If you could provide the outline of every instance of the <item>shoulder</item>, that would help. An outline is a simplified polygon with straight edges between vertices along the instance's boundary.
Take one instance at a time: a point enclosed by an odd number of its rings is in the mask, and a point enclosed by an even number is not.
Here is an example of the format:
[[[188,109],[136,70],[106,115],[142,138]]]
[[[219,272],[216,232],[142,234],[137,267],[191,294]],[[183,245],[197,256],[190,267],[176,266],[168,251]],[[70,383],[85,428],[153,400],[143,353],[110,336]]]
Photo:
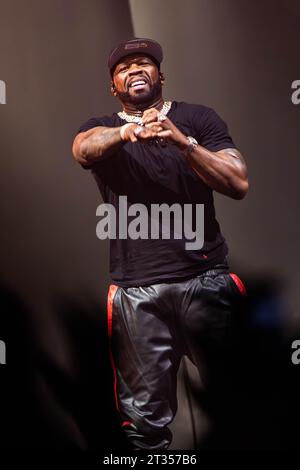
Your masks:
[[[184,102],[180,102],[174,101],[174,110],[180,119],[185,119],[191,122],[191,123],[196,122],[200,122],[205,123],[205,121],[210,120],[214,118],[218,118],[219,117],[215,110],[208,106],[200,104],[195,104]]]
[[[85,121],[80,127],[78,131],[79,132],[85,132],[95,127],[101,126],[108,127],[115,127],[119,125],[119,119],[120,119],[117,114],[118,113],[115,113],[111,115],[106,115],[98,117],[92,117]]]
[[[206,106],[207,105],[189,103],[181,101],[182,102],[174,101],[173,100],[174,105],[176,108],[177,112],[189,113],[190,114],[197,113],[203,115],[204,115],[212,111],[214,111],[213,108]]]
[[[232,148],[236,147],[229,133],[227,124],[213,108],[199,104],[191,104],[184,102],[176,102],[177,122],[192,130],[190,135],[196,138],[201,145],[211,151],[218,151],[227,148]]]

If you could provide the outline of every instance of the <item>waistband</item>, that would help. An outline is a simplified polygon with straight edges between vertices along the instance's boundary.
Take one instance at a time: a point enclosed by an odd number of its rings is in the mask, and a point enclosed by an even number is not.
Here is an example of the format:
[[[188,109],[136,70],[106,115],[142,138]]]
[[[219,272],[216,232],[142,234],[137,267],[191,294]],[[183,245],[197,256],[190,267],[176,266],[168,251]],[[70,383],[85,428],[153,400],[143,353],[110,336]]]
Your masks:
[[[219,274],[224,273],[224,274],[229,273],[229,266],[227,260],[224,260],[224,262],[216,265],[212,268],[211,268],[196,276],[194,277],[204,277],[211,276]]]
[[[220,274],[229,274],[230,272],[228,262],[226,257],[222,262],[215,265],[211,268],[198,274],[191,275],[185,278],[167,281],[168,280],[163,280],[160,282],[155,282],[151,284],[145,285],[125,286],[120,285],[114,282],[111,284],[124,289],[137,288],[141,288],[145,287],[145,288],[156,285],[165,284],[172,284],[183,283],[196,278],[202,278],[210,276],[216,276]]]

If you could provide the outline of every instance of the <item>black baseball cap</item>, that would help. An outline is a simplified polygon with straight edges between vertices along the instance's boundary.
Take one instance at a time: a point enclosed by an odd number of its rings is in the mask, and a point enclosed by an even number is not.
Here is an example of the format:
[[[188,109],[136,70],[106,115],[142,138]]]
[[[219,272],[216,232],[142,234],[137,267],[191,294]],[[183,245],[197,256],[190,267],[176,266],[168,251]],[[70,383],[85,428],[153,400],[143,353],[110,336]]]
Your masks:
[[[159,68],[161,63],[163,59],[163,53],[162,48],[159,43],[151,39],[145,38],[133,38],[119,44],[119,45],[112,49],[109,55],[108,64],[109,69],[112,75],[115,67],[120,60],[126,56],[133,54],[140,53],[144,54],[152,58]]]

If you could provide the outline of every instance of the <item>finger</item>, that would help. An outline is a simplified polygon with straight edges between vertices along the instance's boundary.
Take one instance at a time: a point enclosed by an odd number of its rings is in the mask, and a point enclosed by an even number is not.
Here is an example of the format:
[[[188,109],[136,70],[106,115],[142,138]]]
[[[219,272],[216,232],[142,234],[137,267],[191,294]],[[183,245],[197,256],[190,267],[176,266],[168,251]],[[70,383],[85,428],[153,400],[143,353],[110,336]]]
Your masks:
[[[138,136],[138,140],[149,140],[157,137],[157,133],[156,132],[148,131],[145,130],[145,131],[139,134]]]
[[[160,125],[162,124],[155,122],[151,122],[153,123],[146,124],[145,127],[146,128],[151,130],[157,132],[163,131],[165,129]]]
[[[163,128],[166,129],[172,129],[172,122],[164,115],[160,114],[158,121]]]
[[[148,123],[157,121],[157,120],[159,113],[155,108],[151,108],[153,109],[147,110],[145,111],[142,117],[142,120],[144,124]]]
[[[138,139],[137,138],[132,132],[129,137],[131,142],[135,143],[135,141],[136,143]]]
[[[161,138],[167,138],[172,136],[172,131],[170,130],[164,130],[162,131],[157,133],[157,136]]]
[[[152,124],[156,124],[160,126],[161,128],[161,130],[169,130],[171,129],[170,122],[168,119],[163,119],[165,120],[160,120],[154,121],[156,122]]]
[[[150,114],[157,112],[157,109],[155,108],[150,108],[146,110],[145,110],[143,114],[143,117],[145,117],[149,115]]]
[[[157,133],[149,130],[146,131],[146,130],[140,134],[139,135],[138,137],[142,139],[146,139],[153,138],[157,136]]]
[[[156,114],[152,114],[148,116],[142,118],[142,121],[144,125],[154,122],[157,122],[157,116]]]
[[[133,132],[135,136],[137,136],[142,132],[144,131],[144,127],[140,126],[139,126],[135,128]]]

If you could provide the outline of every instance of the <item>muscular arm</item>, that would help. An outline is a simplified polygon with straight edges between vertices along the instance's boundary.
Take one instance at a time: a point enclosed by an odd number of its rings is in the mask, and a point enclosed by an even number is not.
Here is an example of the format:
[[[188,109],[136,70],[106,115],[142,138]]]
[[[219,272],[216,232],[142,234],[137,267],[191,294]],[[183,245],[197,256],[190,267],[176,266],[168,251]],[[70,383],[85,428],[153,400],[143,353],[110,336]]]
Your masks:
[[[229,148],[216,152],[212,152],[199,145],[186,158],[194,170],[198,175],[207,185],[213,189],[234,199],[241,199],[246,195],[248,188],[247,168],[243,157],[237,149]]]
[[[88,168],[94,163],[107,156],[112,154],[125,143],[120,134],[120,127],[111,128],[103,127],[96,127],[85,132],[82,132],[77,135],[73,143],[72,152],[75,159],[77,161],[83,166]]]
[[[247,168],[243,157],[237,149],[233,148],[228,148],[214,152],[208,150],[201,145],[197,145],[188,156],[185,157],[184,152],[187,148],[189,144],[187,137],[180,131],[170,119],[166,118],[161,124],[163,128],[162,132],[158,132],[158,136],[162,138],[166,138],[180,149],[183,153],[183,155],[187,160],[199,177],[211,188],[234,199],[241,199],[246,195],[248,188]],[[143,120],[146,127],[151,123],[158,119],[158,112],[154,107],[144,112]]]
[[[73,143],[72,152],[74,157],[83,167],[88,168],[102,159],[108,157],[114,153],[127,142],[147,141],[157,136],[158,132],[162,130],[160,123],[151,123],[147,128],[139,126],[133,123],[128,123],[121,127],[115,127],[111,128],[105,127],[96,127],[85,132],[82,132],[77,135]]]

